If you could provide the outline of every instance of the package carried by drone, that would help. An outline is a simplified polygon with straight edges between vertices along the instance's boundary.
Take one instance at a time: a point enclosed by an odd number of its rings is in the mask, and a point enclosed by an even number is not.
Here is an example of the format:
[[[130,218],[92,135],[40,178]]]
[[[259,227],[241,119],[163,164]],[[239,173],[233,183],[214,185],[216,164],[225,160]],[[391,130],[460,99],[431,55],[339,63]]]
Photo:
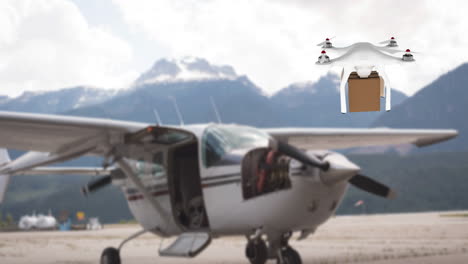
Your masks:
[[[348,88],[349,110],[351,112],[361,112],[376,111],[380,111],[380,97],[384,95],[384,82],[383,80],[376,71],[372,71],[368,78],[360,78],[356,72],[351,73],[348,80]]]

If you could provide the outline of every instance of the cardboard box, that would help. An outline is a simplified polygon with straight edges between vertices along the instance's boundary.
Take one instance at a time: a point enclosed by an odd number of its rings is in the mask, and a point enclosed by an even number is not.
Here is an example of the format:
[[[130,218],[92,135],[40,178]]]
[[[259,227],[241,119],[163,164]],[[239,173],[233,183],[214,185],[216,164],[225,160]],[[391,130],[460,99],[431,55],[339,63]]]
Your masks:
[[[352,72],[348,80],[348,89],[349,111],[354,112],[380,111],[380,97],[384,95],[384,86],[383,79],[374,70],[368,78],[359,78],[356,72]]]

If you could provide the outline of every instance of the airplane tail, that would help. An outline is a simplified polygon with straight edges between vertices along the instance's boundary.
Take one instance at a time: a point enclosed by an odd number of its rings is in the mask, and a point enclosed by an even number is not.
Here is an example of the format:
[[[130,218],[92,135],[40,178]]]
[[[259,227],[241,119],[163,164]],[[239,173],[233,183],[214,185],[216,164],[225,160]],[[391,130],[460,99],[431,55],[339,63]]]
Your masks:
[[[10,175],[6,174],[4,175],[0,174],[0,203],[2,203],[7,189],[10,177]],[[7,150],[5,149],[0,149],[0,168],[7,164],[11,161]]]

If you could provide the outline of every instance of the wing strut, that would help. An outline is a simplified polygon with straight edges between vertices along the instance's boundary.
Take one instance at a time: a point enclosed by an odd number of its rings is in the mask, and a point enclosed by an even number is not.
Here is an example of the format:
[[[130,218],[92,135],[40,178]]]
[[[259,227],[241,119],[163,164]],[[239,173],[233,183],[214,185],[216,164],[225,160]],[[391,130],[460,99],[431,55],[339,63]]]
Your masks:
[[[134,172],[129,164],[125,159],[120,157],[116,159],[116,161],[122,170],[130,179],[135,185],[138,189],[143,195],[145,199],[147,199],[154,208],[156,211],[160,213],[162,218],[167,222],[171,221],[169,217],[166,212],[161,205],[151,194],[144,186],[140,179]]]

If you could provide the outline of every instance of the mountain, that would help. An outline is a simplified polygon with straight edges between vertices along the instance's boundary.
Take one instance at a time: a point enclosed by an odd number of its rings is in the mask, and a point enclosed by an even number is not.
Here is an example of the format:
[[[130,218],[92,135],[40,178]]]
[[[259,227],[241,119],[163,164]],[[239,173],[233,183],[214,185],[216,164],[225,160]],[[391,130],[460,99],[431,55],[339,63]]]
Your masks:
[[[129,89],[118,91],[81,86],[48,92],[26,92],[18,98],[0,97],[0,110],[42,113],[62,113],[73,115],[110,118],[148,122],[155,123],[154,108],[158,111],[164,124],[180,124],[171,97],[175,97],[179,106],[185,123],[203,123],[216,121],[211,99],[215,102],[223,122],[266,127],[288,126],[367,127],[378,116],[377,112],[341,114],[339,108],[338,76],[329,74],[315,83],[309,82],[292,84],[269,97],[246,76],[238,75],[232,67],[227,65],[215,65],[202,58],[186,57],[180,59],[160,59],[149,69],[138,77]],[[394,106],[406,99],[405,95],[393,89],[392,101]]]
[[[0,97],[0,109],[8,111],[28,112],[37,113],[58,113],[67,111],[72,109],[100,103],[108,99],[116,94],[116,90],[108,90],[85,86],[76,86],[78,87],[65,88],[57,91],[37,92],[25,92],[17,98]]]
[[[287,87],[270,97],[266,95],[246,76],[238,76],[232,67],[212,65],[204,59],[196,58],[186,58],[179,60],[161,59],[135,81],[131,89],[101,104],[69,110],[66,114],[75,115],[112,118],[148,122],[155,122],[154,109],[158,111],[164,124],[179,124],[175,109],[171,97],[175,98],[186,123],[203,123],[216,121],[210,98],[214,99],[223,122],[228,123],[235,123],[263,127],[291,126],[366,127],[378,116],[377,112],[340,114],[339,105],[338,77],[334,75],[327,75],[316,83],[296,83]],[[393,104],[395,105],[407,98],[400,92],[393,90]],[[385,105],[382,99],[382,110]]]
[[[223,122],[228,123],[238,123],[261,126],[271,126],[276,122],[278,109],[274,108],[267,97],[263,95],[260,89],[256,86],[244,75],[235,79],[213,79],[172,82],[161,82],[141,84],[132,89],[101,104],[70,110],[65,114],[84,116],[102,117],[146,122],[155,123],[155,118],[153,110],[157,109],[164,124],[180,124],[171,97],[176,99],[185,123],[204,123],[217,121],[211,104],[210,97],[216,102]]]
[[[309,82],[292,84],[273,95],[271,101],[282,108],[283,118],[283,125],[292,126],[306,126],[339,127],[367,127],[379,116],[380,112],[362,112],[342,114],[340,108],[339,79],[337,75],[329,74],[315,83]],[[398,105],[408,97],[404,94],[394,89],[392,91],[392,107]],[[385,98],[381,98],[381,111],[385,111]]]
[[[195,57],[185,57],[179,60],[175,59],[161,59],[155,62],[155,64],[146,72],[141,75],[135,82],[136,85],[156,83],[167,82],[192,81],[195,80],[220,79],[236,79],[238,76],[232,67],[227,65],[218,66],[210,64],[207,60]]]
[[[431,146],[429,150],[443,150],[448,151],[468,149],[468,124],[467,120],[468,112],[467,104],[468,100],[468,91],[467,87],[468,81],[468,64],[464,64],[442,76],[399,105],[394,107],[391,112],[381,114],[372,124],[372,126],[382,126],[404,128],[453,128],[459,130],[459,136],[455,139],[440,145]]]

